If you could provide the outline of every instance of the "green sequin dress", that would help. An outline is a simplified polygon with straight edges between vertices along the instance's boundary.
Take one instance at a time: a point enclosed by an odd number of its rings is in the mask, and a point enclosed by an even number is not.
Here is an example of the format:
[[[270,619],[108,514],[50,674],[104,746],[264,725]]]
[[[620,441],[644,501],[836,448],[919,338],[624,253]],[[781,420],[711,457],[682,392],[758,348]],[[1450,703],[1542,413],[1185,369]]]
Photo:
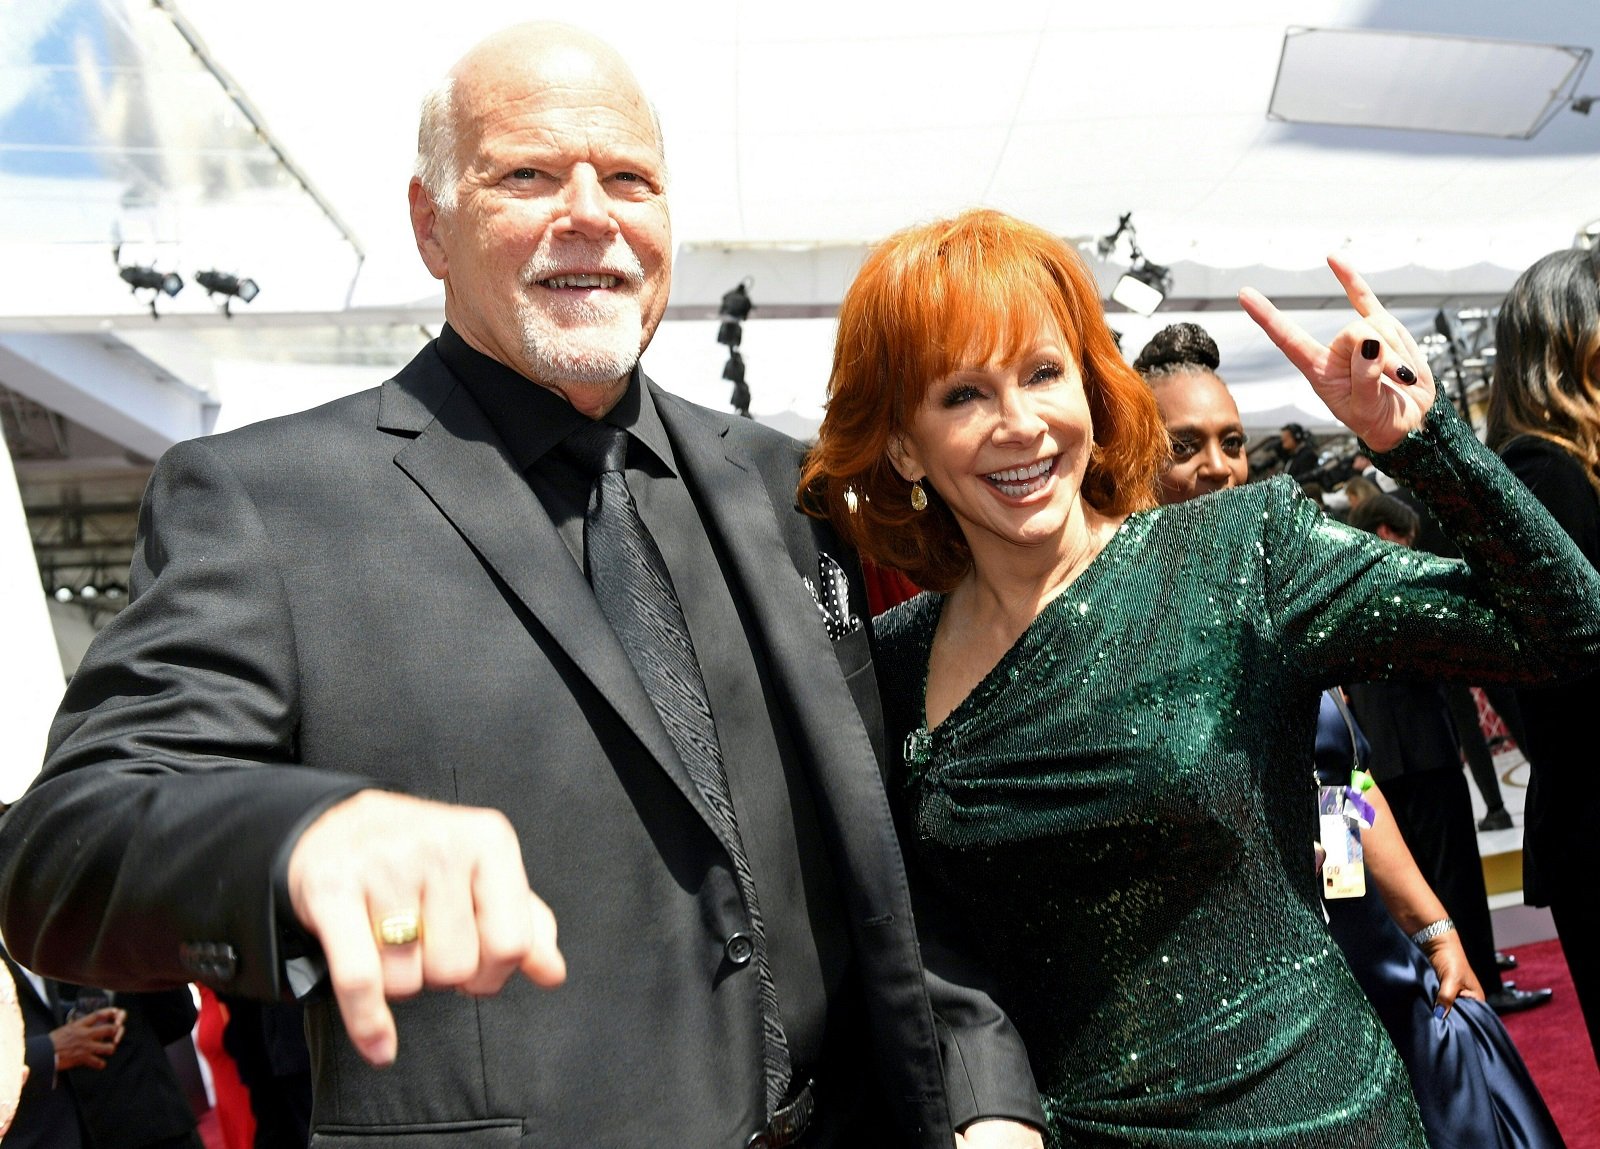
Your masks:
[[[972,693],[930,733],[923,712],[928,656],[944,599],[925,594],[878,618],[879,660],[893,737],[904,736],[905,762],[895,790],[927,891],[960,913],[1030,1051],[1053,1146],[1426,1146],[1405,1070],[1324,928],[1313,867],[1312,745],[1320,689],[1335,683],[1404,676],[1479,682],[1567,675],[1600,659],[1600,577],[1443,401],[1380,465],[1418,490],[1463,548],[1464,562],[1394,547],[1328,519],[1285,478],[1131,516],[1089,568],[1055,599]]]

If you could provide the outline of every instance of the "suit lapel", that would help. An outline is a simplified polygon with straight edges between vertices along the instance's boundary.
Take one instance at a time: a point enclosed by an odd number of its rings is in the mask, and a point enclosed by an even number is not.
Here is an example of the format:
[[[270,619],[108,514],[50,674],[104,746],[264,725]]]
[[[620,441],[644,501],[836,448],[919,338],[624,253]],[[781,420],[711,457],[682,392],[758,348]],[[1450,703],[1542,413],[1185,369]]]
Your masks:
[[[755,464],[727,446],[728,423],[714,424],[702,412],[656,390],[657,404],[679,464],[713,530],[720,540],[764,642],[777,689],[792,709],[792,727],[814,779],[813,792],[839,874],[867,984],[873,986],[868,1009],[908,1093],[902,1100],[933,1116],[936,1127],[948,1123],[934,1021],[920,960],[904,867],[877,759],[817,607],[801,581],[802,570],[816,580],[817,546],[799,513],[774,514],[774,498]],[[786,535],[779,523],[798,523],[796,530]]]
[[[892,848],[893,832],[874,751],[814,600],[802,581],[801,571],[817,562],[814,543],[785,536],[762,475],[755,464],[727,446],[726,427],[707,423],[703,413],[657,391],[657,404],[682,469],[733,567],[731,574],[748,600],[778,686],[794,712],[794,735],[806,746],[821,801],[838,807],[840,818],[859,819],[858,825],[874,825],[873,838],[887,835]],[[862,876],[868,885],[880,879],[868,873]],[[815,583],[819,572],[810,568],[806,573]]]
[[[709,811],[677,755],[625,652],[601,613],[589,585],[523,475],[514,466],[486,416],[440,364],[436,373],[416,364],[386,385],[380,408],[384,429],[417,432],[396,454],[396,464],[418,484],[480,557],[519,599],[671,777],[685,797],[709,824]]]
[[[733,574],[754,609],[752,613],[775,662],[830,667],[834,660],[826,631],[816,607],[802,581],[800,566],[804,559],[795,554],[779,527],[779,521],[757,466],[727,445],[727,423],[718,424],[656,389],[657,408],[672,440],[674,453],[699,506],[733,564]]]

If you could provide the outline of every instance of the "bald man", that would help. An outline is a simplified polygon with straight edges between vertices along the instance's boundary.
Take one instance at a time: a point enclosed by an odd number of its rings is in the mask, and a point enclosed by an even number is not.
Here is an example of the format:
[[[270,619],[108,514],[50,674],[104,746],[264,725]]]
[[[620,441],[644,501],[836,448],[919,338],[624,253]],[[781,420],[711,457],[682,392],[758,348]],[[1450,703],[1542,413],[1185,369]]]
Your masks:
[[[84,659],[56,723],[45,773],[0,828],[0,919],[21,960],[56,977],[132,990],[197,979],[232,995],[306,996],[315,1085],[312,1144],[603,1146],[1037,1145],[1038,1103],[1017,1036],[939,931],[917,931],[882,779],[881,723],[859,567],[827,527],[794,508],[799,445],[750,421],[692,406],[656,388],[637,364],[667,305],[671,248],[665,161],[655,115],[625,63],[606,44],[563,26],[525,25],[474,47],[425,103],[409,207],[419,253],[445,289],[446,329],[383,387],[315,410],[175,447],[158,465],[145,501],[130,602]],[[614,613],[663,594],[672,601],[641,634]],[[608,541],[618,529],[646,539],[625,564]],[[586,442],[611,444],[583,463]]]

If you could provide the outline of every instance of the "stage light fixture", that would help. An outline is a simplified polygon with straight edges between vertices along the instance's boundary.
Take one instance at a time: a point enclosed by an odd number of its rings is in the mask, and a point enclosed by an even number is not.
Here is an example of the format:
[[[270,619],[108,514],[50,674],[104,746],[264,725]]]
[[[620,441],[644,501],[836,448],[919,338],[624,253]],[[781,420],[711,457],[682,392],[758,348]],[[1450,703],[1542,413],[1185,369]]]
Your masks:
[[[161,272],[152,267],[138,266],[121,267],[119,273],[121,278],[130,285],[131,290],[146,289],[174,296],[182,289],[184,282],[180,275],[174,272]]]
[[[1113,232],[1099,238],[1096,244],[1098,254],[1103,259],[1109,257],[1115,249],[1118,240],[1125,234],[1132,231],[1131,212],[1122,215],[1119,219],[1118,226]]]
[[[1120,278],[1110,294],[1111,299],[1131,311],[1144,316],[1152,315],[1172,291],[1172,277],[1169,269],[1147,259],[1138,245],[1136,231],[1131,212],[1122,215],[1115,230],[1097,241],[1097,252],[1103,260],[1113,253],[1119,241],[1126,235],[1130,259],[1129,268]]]
[[[750,391],[745,382],[745,365],[739,349],[742,342],[742,323],[755,307],[747,291],[752,280],[748,276],[721,297],[719,312],[720,323],[716,342],[729,348],[729,356],[721,377],[734,384],[729,403],[740,416],[749,417]]]
[[[733,384],[729,402],[737,414],[750,418],[749,406],[751,399],[751,393],[745,381],[745,366],[741,353],[735,349],[730,349],[729,358],[723,370],[722,377]]]
[[[754,306],[747,290],[748,277],[722,296],[719,310],[723,317],[741,322],[748,317]]]
[[[1131,311],[1147,317],[1157,310],[1171,290],[1172,280],[1170,271],[1165,267],[1145,260],[1141,255],[1121,277],[1111,293],[1111,298]]]
[[[162,272],[151,266],[130,265],[119,267],[119,277],[130,286],[130,291],[135,294],[140,290],[148,290],[152,292],[149,303],[152,317],[159,318],[155,300],[163,293],[170,297],[176,296],[184,286],[183,278],[175,272]]]
[[[259,293],[259,286],[252,280],[213,270],[198,272],[195,277],[197,283],[206,290],[209,296],[223,295],[223,314],[231,319],[231,300],[237,298],[245,303],[251,302]]]

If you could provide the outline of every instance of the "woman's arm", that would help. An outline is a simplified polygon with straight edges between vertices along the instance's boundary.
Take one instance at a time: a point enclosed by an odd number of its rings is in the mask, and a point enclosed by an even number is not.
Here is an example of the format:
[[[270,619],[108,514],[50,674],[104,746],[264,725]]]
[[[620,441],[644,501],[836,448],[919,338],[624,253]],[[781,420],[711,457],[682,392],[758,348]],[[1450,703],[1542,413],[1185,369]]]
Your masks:
[[[1449,918],[1447,911],[1422,874],[1400,832],[1379,786],[1374,786],[1363,794],[1376,813],[1373,826],[1361,832],[1368,873],[1392,918],[1406,934],[1413,935],[1434,922]],[[1448,1010],[1459,993],[1482,1000],[1485,994],[1469,965],[1457,932],[1453,928],[1420,944],[1441,980],[1437,1003]]]
[[[1458,682],[1543,681],[1585,673],[1600,663],[1600,577],[1559,526],[1436,392],[1424,358],[1406,329],[1384,310],[1358,275],[1337,261],[1329,260],[1360,317],[1325,347],[1254,292],[1241,295],[1243,305],[1303,374],[1334,413],[1374,450],[1374,462],[1417,492],[1464,555],[1461,562],[1434,559],[1328,522],[1308,501],[1281,489],[1268,509],[1264,538],[1270,619],[1289,662],[1316,685],[1406,677]]]

